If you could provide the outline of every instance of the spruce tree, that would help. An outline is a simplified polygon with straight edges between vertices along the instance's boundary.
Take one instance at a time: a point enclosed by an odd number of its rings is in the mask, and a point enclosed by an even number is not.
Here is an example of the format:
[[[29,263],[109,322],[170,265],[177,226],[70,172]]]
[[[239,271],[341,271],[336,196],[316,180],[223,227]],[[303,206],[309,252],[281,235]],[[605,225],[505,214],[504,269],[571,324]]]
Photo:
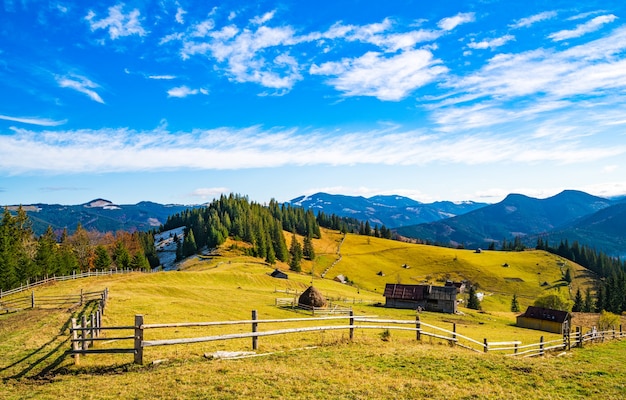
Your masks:
[[[292,235],[292,239],[290,248],[289,252],[290,256],[290,260],[289,263],[290,269],[296,272],[301,272],[301,261],[303,253],[302,252],[302,248],[298,241],[294,233]]]
[[[585,293],[585,297],[583,305],[583,312],[589,313],[593,312],[594,308],[593,299],[591,293],[591,289],[587,286]]]
[[[314,260],[315,259],[315,255],[314,248],[312,242],[312,238],[308,235],[304,237],[303,248],[303,256],[308,259],[310,260]]]
[[[514,294],[511,303],[511,312],[520,312],[520,309],[516,294]]]
[[[583,308],[584,304],[582,294],[580,290],[580,288],[578,288],[575,296],[574,303],[572,308],[572,312],[579,312],[583,311]]]
[[[467,306],[468,308],[478,310],[480,309],[480,302],[476,294],[476,292],[474,286],[472,285],[469,290],[469,296]]]

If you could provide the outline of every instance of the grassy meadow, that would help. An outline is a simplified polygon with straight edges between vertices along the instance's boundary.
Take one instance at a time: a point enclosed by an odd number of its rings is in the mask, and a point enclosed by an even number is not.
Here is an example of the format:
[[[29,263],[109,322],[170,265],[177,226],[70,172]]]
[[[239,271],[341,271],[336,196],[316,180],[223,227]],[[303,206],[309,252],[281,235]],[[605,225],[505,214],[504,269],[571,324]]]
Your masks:
[[[583,398],[594,397],[623,398],[626,392],[626,341],[592,345],[557,356],[553,353],[541,359],[514,359],[497,353],[484,354],[450,346],[444,341],[424,337],[417,343],[414,332],[392,330],[386,341],[379,330],[356,330],[354,340],[350,343],[347,330],[330,330],[259,338],[259,356],[236,360],[211,360],[204,356],[220,351],[251,351],[251,339],[144,348],[144,366],[132,365],[132,354],[82,356],[79,367],[64,353],[69,347],[69,319],[91,310],[76,307],[58,310],[35,309],[0,316],[0,399],[47,398],[245,398],[326,398],[349,399],[390,398]],[[519,253],[455,250],[349,235],[324,230],[322,239],[314,240],[317,257],[314,261],[304,261],[302,274],[289,272],[289,280],[274,279],[268,275],[274,268],[241,253],[241,244],[230,242],[209,257],[195,257],[184,261],[181,271],[116,275],[57,283],[36,289],[35,296],[73,294],[110,288],[109,300],[103,321],[105,326],[133,325],[134,314],[144,314],[145,324],[250,319],[252,309],[257,310],[259,319],[303,317],[307,315],[275,306],[276,298],[294,297],[293,292],[305,290],[311,283],[336,303],[352,307],[356,315],[415,320],[415,311],[387,309],[373,304],[381,301],[385,283],[440,283],[447,278],[476,281],[485,295],[481,312],[460,307],[461,314],[452,315],[422,312],[421,321],[450,330],[455,322],[458,333],[478,340],[538,342],[540,335],[551,341],[559,336],[515,327],[515,314],[508,311],[512,293],[517,293],[524,308],[534,297],[551,290],[568,290],[560,285],[564,260],[546,253],[531,251]],[[250,331],[250,325],[234,325],[226,327],[178,328],[145,330],[145,340],[195,337]],[[589,285],[588,277],[578,265],[568,264],[574,271],[574,287]],[[112,340],[96,343],[96,348],[132,347],[132,342]],[[259,325],[259,331],[310,325],[314,323]],[[331,280],[340,273],[348,277],[354,285],[345,285]],[[341,260],[332,269],[341,242]],[[130,334],[107,331],[105,337]]]

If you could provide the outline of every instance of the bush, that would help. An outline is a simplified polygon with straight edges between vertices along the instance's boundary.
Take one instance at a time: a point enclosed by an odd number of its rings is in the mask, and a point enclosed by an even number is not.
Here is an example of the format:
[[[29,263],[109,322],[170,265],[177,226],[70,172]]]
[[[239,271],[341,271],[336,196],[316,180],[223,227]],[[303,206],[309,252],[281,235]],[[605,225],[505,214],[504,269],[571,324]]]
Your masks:
[[[617,315],[603,310],[600,315],[598,322],[598,331],[606,331],[611,330],[619,326],[620,322],[620,317]]]

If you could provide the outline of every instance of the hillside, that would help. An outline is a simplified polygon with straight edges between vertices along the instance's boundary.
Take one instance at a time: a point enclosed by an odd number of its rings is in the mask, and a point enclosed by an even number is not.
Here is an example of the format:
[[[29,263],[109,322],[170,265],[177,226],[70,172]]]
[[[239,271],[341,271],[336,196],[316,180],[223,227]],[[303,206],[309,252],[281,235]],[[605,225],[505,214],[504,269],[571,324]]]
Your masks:
[[[385,196],[381,195],[368,198],[357,196],[333,195],[325,193],[317,193],[313,195],[297,197],[288,202],[292,205],[311,209],[316,213],[320,211],[326,214],[334,214],[341,217],[349,217],[364,221],[369,221],[372,227],[376,225],[380,226],[384,225],[388,228],[392,228],[436,221],[462,214],[478,209],[486,205],[484,203],[466,202],[457,203],[446,201],[432,203],[428,204],[419,202],[406,197],[393,195]]]
[[[616,397],[624,389],[620,379],[626,371],[624,342],[604,344],[573,350],[564,357],[549,356],[543,359],[510,358],[496,353],[476,353],[435,340],[416,342],[414,332],[392,331],[389,341],[381,340],[381,330],[357,330],[353,343],[346,340],[345,330],[262,337],[258,357],[239,360],[209,360],[202,355],[225,350],[238,351],[250,349],[249,339],[146,348],[146,366],[131,365],[132,354],[83,356],[79,367],[63,352],[69,347],[67,324],[72,315],[82,312],[78,309],[34,310],[0,316],[0,376],[3,380],[2,398],[202,398],[387,398],[410,397],[467,398],[480,391],[482,398],[505,398],[599,396]],[[558,286],[564,260],[542,252],[487,252],[481,253],[409,244],[348,234],[345,238],[337,232],[322,230],[322,239],[314,239],[317,260],[305,263],[302,275],[290,272],[288,281],[269,277],[272,268],[257,258],[245,256],[240,247],[246,244],[229,240],[211,257],[189,257],[178,272],[139,273],[66,281],[36,289],[36,296],[50,296],[109,288],[110,296],[104,320],[106,326],[130,325],[135,314],[143,314],[147,323],[249,319],[251,310],[256,309],[260,319],[308,317],[304,314],[274,306],[275,299],[303,290],[312,282],[325,296],[352,306],[356,315],[376,315],[383,318],[415,319],[415,311],[377,308],[370,303],[384,301],[381,294],[385,282],[420,280],[466,277],[478,283],[486,294],[482,313],[460,307],[463,314],[453,315],[423,312],[419,317],[425,322],[448,328],[456,322],[457,332],[480,340],[484,337],[491,341],[520,340],[527,344],[545,335],[547,341],[559,336],[512,326],[516,315],[505,311],[512,291],[522,291],[530,296],[551,289],[540,286],[538,275],[552,286]],[[193,337],[247,331],[250,327],[208,327],[149,331],[146,339]],[[588,284],[586,272],[573,263],[575,285]],[[346,273],[356,286],[341,284],[332,280],[334,273]],[[110,339],[99,342],[97,348],[125,347],[122,342]],[[320,275],[337,257],[338,249],[342,258],[321,280]],[[110,338],[120,335],[112,331],[104,333]],[[521,303],[526,304],[532,299],[520,296]],[[385,270],[385,277],[376,276],[377,270]],[[505,259],[511,266],[499,265]],[[405,261],[411,268],[400,268]],[[522,395],[520,385],[526,387]]]
[[[461,244],[469,248],[486,247],[492,242],[500,242],[504,239],[509,240],[517,236],[525,236],[548,233],[572,224],[579,219],[592,214],[612,205],[612,201],[576,191],[565,191],[557,195],[546,199],[537,199],[517,194],[511,194],[502,201],[496,204],[490,205],[463,215],[436,222],[414,226],[398,228],[397,232],[401,235],[430,241],[445,244],[457,245]]]

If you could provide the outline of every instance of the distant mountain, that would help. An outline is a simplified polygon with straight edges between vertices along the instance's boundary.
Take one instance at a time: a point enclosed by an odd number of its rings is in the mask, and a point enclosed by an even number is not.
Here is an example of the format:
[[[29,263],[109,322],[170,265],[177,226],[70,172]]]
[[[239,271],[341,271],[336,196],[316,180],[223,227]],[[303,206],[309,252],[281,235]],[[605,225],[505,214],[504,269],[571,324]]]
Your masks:
[[[518,194],[511,194],[499,203],[487,206],[469,213],[444,220],[421,225],[398,228],[397,232],[401,235],[439,243],[455,245],[462,244],[468,247],[479,247],[486,246],[491,242],[499,242],[504,239],[508,240],[516,236],[525,237],[532,235],[554,231],[568,226],[581,218],[595,213],[612,205],[610,200],[594,196],[578,191],[565,191],[557,195],[546,199],[537,199]]]
[[[550,232],[545,236],[552,246],[558,245],[561,240],[567,239],[570,244],[574,241],[593,247],[613,256],[626,257],[626,202],[621,201],[617,204],[603,209],[595,213],[584,217],[561,229]]]
[[[372,226],[378,225],[393,228],[435,221],[463,214],[483,207],[488,204],[471,202],[456,203],[450,202],[422,203],[406,197],[394,195],[381,195],[368,198],[357,196],[334,195],[325,193],[317,193],[310,196],[301,196],[290,201],[291,205],[300,206],[306,209],[311,209],[315,212],[321,211],[327,214],[333,214],[344,217],[350,217],[365,221],[369,221]]]
[[[74,232],[79,221],[85,229],[92,229],[103,232],[122,230],[131,231],[139,230],[144,231],[157,228],[166,221],[167,217],[190,207],[182,205],[164,205],[146,201],[131,205],[118,205],[103,199],[96,199],[87,203],[78,205],[36,204],[23,206],[33,224],[33,229],[37,235],[42,234],[50,226],[56,231],[60,231],[67,227],[69,233]],[[16,210],[19,206],[8,206],[12,210]]]

